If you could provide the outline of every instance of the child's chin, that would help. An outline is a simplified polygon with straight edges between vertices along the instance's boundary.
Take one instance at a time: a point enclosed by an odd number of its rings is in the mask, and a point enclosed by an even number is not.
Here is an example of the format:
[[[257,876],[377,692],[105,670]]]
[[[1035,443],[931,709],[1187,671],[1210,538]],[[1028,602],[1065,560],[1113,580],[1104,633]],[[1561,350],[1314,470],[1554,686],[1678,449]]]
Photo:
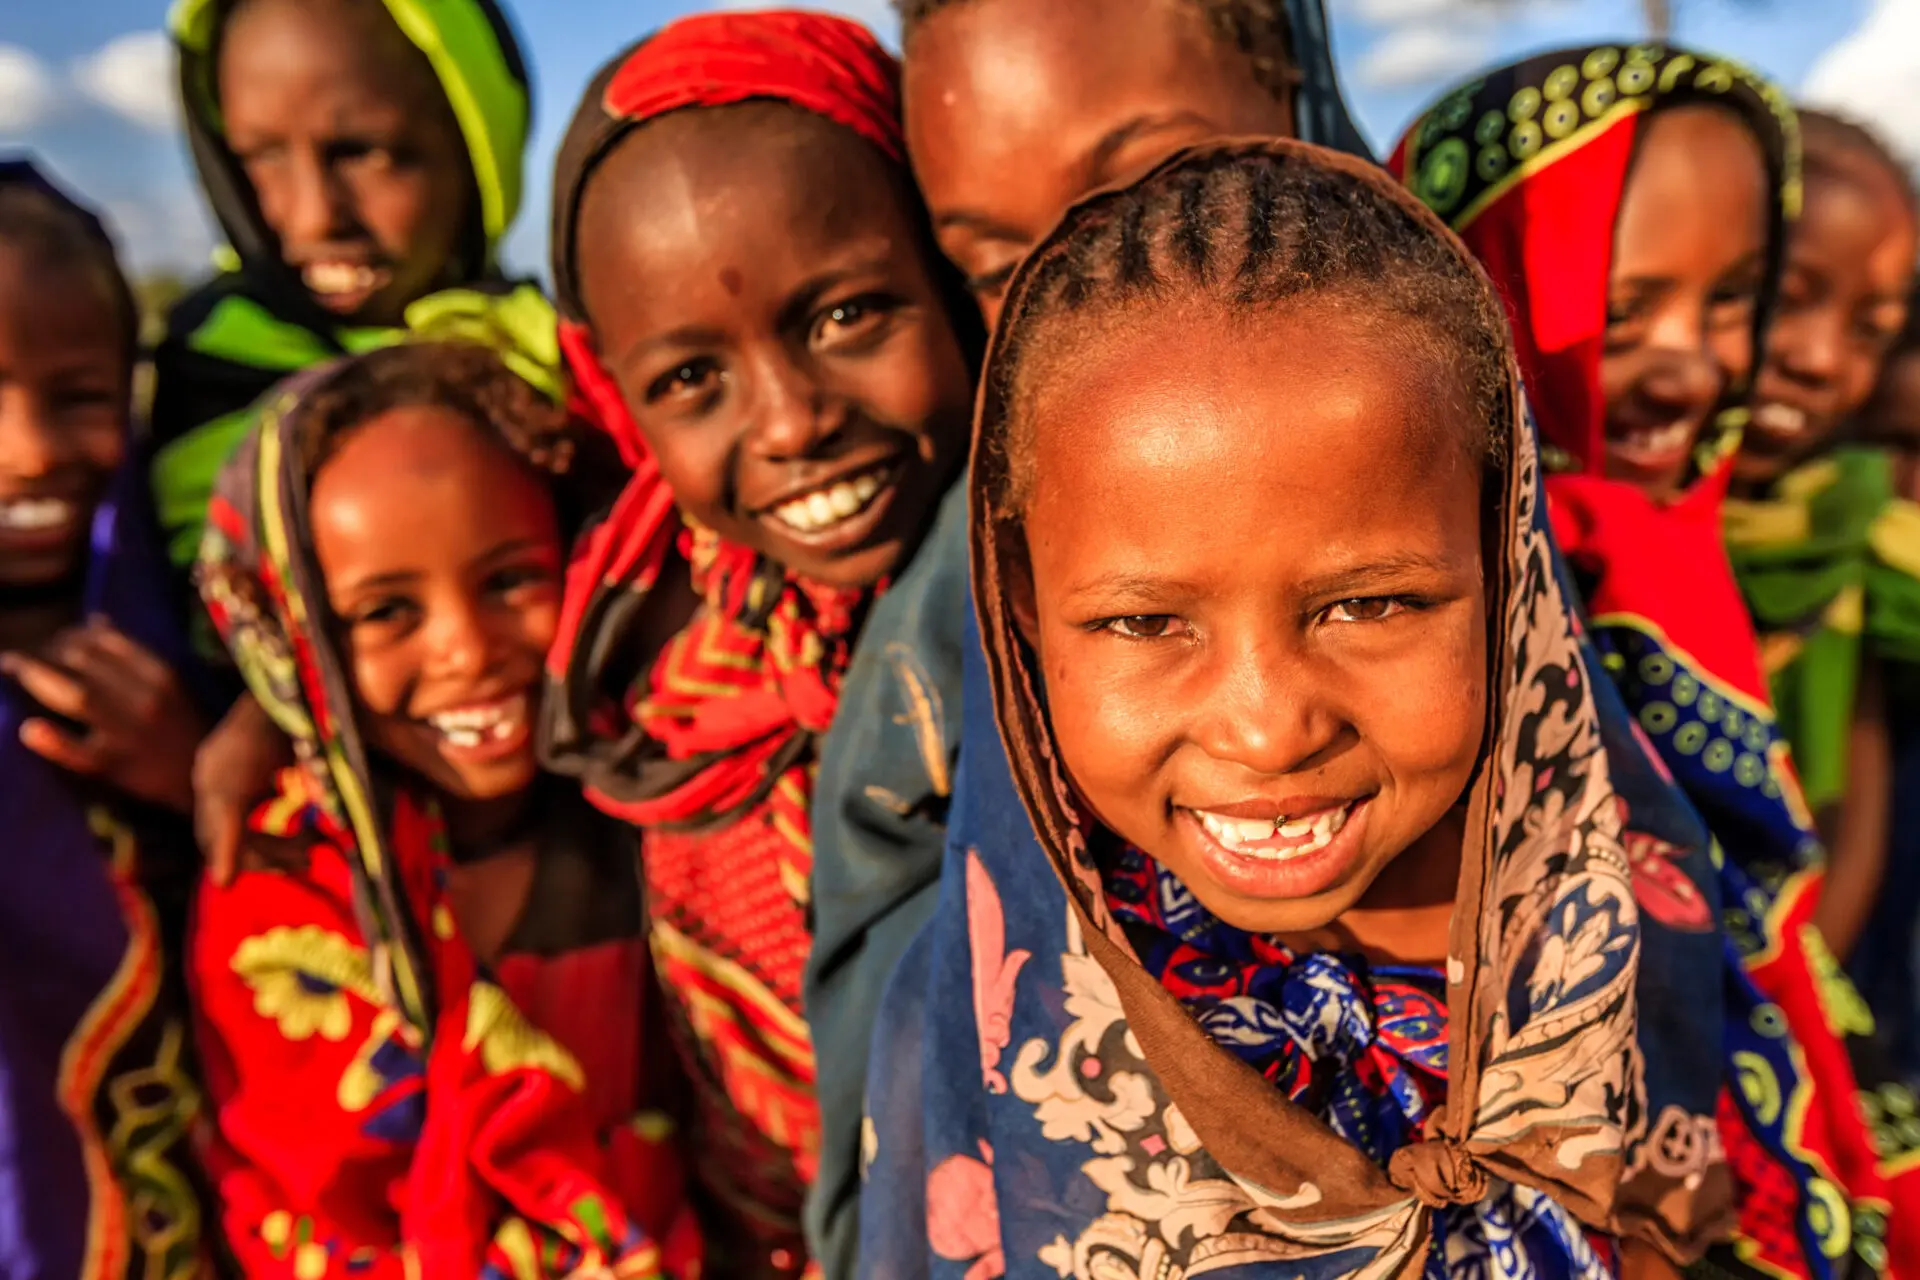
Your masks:
[[[538,771],[536,758],[531,751],[523,755],[484,763],[443,759],[443,766],[456,780],[454,791],[458,798],[469,801],[497,800],[522,792],[532,785]]]

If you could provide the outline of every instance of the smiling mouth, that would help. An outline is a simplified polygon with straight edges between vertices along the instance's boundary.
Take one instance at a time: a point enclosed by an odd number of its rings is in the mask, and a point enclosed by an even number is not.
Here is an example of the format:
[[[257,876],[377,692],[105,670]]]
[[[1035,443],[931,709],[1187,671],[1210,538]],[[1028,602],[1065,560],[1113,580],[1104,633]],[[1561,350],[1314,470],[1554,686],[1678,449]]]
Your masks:
[[[1751,422],[1758,432],[1766,436],[1782,440],[1790,440],[1804,434],[1809,426],[1809,415],[1802,409],[1776,402],[1759,405],[1753,412]]]
[[[1309,856],[1326,848],[1345,826],[1358,801],[1350,801],[1342,805],[1303,815],[1279,815],[1271,819],[1246,819],[1231,817],[1201,809],[1189,810],[1216,842],[1232,853],[1265,861],[1282,862]]]
[[[475,703],[425,716],[422,721],[439,737],[444,746],[458,753],[496,754],[515,748],[528,737],[531,721],[529,696],[524,692],[492,702]]]
[[[81,513],[79,504],[64,498],[44,497],[0,501],[0,532],[30,535],[47,535],[77,527]]]
[[[1664,426],[1636,429],[1608,438],[1608,446],[1616,457],[1631,464],[1646,467],[1664,466],[1684,457],[1692,444],[1693,424],[1683,421]]]
[[[865,513],[893,484],[897,469],[894,462],[888,461],[847,476],[837,478],[807,492],[787,498],[768,510],[767,514],[785,529],[808,538],[815,538],[829,534]]]
[[[391,271],[368,264],[334,260],[319,260],[305,265],[301,270],[302,282],[311,293],[326,306],[336,309],[351,310],[376,294],[392,280]]]

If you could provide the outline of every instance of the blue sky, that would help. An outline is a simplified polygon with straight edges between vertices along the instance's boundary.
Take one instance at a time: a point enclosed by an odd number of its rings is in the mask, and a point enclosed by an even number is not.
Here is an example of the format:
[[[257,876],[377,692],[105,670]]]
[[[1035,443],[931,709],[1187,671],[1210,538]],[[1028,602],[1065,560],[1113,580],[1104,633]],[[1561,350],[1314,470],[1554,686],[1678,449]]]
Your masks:
[[[170,113],[171,77],[159,36],[165,7],[156,0],[9,0],[0,7],[0,151],[28,146],[71,184],[108,210],[137,269],[166,264],[191,271],[203,262],[212,242]],[[1482,66],[1533,50],[1600,39],[1632,37],[1641,31],[1638,0],[1332,0],[1337,58],[1362,127],[1382,145],[1440,88]],[[1920,0],[1676,0],[1676,39],[1741,58],[1798,90],[1812,80],[1826,97],[1854,100],[1858,114],[1879,115],[1889,132],[1920,147]],[[536,271],[544,256],[545,206],[553,145],[587,76],[612,51],[664,20],[717,0],[520,0],[516,14],[534,66],[537,88],[535,154],[530,158],[528,199],[508,247],[510,265]],[[885,26],[892,33],[884,0],[811,0]]]

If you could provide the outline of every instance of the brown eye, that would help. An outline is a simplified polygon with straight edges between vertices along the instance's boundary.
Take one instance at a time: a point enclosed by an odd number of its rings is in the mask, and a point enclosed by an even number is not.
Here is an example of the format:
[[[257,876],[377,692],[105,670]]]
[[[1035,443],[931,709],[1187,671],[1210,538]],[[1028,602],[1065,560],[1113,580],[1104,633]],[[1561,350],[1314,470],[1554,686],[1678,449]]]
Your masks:
[[[1129,639],[1142,640],[1166,638],[1181,634],[1185,624],[1175,615],[1132,615],[1108,619],[1099,624],[1104,629]]]
[[[1373,598],[1359,598],[1336,602],[1323,613],[1324,620],[1337,623],[1365,623],[1382,621],[1403,611],[1408,606],[1401,600],[1394,597],[1377,597]]]

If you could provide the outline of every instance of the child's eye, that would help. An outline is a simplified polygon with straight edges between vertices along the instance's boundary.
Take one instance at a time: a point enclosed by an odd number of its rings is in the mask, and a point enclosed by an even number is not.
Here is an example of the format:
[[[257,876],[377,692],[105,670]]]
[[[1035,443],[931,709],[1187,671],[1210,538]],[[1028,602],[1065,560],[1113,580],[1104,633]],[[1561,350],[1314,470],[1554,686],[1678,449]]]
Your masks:
[[[371,601],[361,606],[350,615],[349,624],[354,627],[400,627],[413,620],[418,612],[416,604],[406,598],[394,597]]]
[[[1095,624],[1095,629],[1107,631],[1131,640],[1145,640],[1171,638],[1186,633],[1186,623],[1175,615],[1129,615],[1101,620]]]
[[[886,328],[886,323],[897,309],[897,303],[878,294],[867,294],[838,303],[824,310],[815,324],[814,341],[822,346],[832,346],[876,337]]]
[[[528,587],[537,587],[549,585],[555,576],[539,565],[523,565],[504,568],[496,571],[488,577],[486,585],[489,590],[504,595]]]
[[[671,398],[698,395],[715,389],[726,379],[717,362],[705,357],[699,357],[681,363],[651,382],[645,392],[646,403],[653,404]]]
[[[1382,621],[1407,609],[1410,603],[1399,597],[1371,597],[1351,599],[1336,602],[1321,613],[1323,620],[1336,623],[1365,623]]]
[[[968,278],[965,283],[967,288],[976,298],[983,299],[997,298],[1005,290],[1017,262],[1010,262],[1000,267]]]

